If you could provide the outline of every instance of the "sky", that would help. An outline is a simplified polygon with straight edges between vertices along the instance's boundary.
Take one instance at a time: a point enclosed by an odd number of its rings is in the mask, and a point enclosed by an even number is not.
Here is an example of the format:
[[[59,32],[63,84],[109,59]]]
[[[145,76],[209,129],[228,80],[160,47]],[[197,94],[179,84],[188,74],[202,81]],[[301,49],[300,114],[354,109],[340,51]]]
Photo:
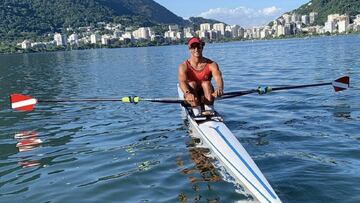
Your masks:
[[[246,28],[257,26],[264,25],[275,19],[286,12],[297,8],[304,4],[310,2],[310,0],[178,0],[153,0],[163,6],[175,14],[186,19],[190,17],[201,17],[213,19],[221,21],[231,25],[236,24]]]

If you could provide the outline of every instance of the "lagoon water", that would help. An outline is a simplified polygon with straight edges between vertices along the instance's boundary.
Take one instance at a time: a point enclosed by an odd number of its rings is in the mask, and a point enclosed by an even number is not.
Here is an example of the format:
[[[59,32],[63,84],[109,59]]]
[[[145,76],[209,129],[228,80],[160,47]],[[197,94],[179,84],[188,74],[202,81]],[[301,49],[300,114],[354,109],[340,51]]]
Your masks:
[[[136,105],[111,102],[38,104],[34,111],[26,113],[9,110],[8,94],[16,92],[31,95],[41,99],[72,98],[120,98],[128,95],[148,97],[176,97],[177,65],[189,56],[185,45],[174,46],[115,49],[104,49],[0,56],[0,202],[233,202],[252,199],[241,192],[241,186],[223,180],[220,171],[214,168],[215,161],[205,157],[206,152],[195,147],[181,115],[179,106],[170,104],[141,103]],[[225,91],[243,90],[256,88],[260,85],[280,85],[307,84],[330,81],[345,74],[351,77],[351,90],[335,94],[330,86],[277,92],[266,95],[250,95],[216,102],[216,108],[224,116],[226,124],[247,150],[269,181],[283,202],[360,202],[360,93],[359,89],[360,73],[360,35],[347,36],[210,44],[205,45],[204,55],[218,62],[222,71],[225,82]]]

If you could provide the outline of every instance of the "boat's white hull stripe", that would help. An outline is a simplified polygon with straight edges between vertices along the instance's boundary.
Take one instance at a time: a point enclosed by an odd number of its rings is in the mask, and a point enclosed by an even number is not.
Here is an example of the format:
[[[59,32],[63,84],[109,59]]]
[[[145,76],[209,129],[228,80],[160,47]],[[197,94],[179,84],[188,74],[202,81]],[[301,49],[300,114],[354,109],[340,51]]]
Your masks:
[[[215,127],[210,127],[215,130],[225,142],[237,156],[244,164],[248,169],[261,184],[271,196],[272,198],[277,199],[276,195],[274,194],[273,193],[265,184],[255,172],[247,162],[238,152],[231,144],[222,133],[218,128],[220,127],[219,126]],[[252,183],[235,167],[234,166],[216,147],[216,146],[213,145],[209,139],[207,140],[216,148],[218,152],[222,154],[222,155],[238,172],[255,188],[264,198],[270,202],[272,202]]]
[[[199,131],[205,136],[203,136],[212,146],[233,168],[249,183],[251,184],[253,188],[255,188],[269,203],[273,202],[269,200],[267,196],[266,196],[250,181],[249,180],[242,172],[238,170],[238,168],[233,165],[233,164],[213,143],[200,129]],[[259,181],[260,179],[260,182],[274,199],[277,199],[276,195],[273,194],[268,188],[261,180],[252,169],[248,164],[234,148],[225,137],[217,128],[219,128],[219,126],[215,127],[210,127],[213,128],[216,132],[216,133],[220,135],[220,136],[228,145],[235,153],[240,159],[248,168]]]
[[[247,177],[233,165],[230,161],[216,146],[205,136],[204,135],[205,140],[206,138],[207,140],[218,153],[233,167],[246,181],[252,185],[252,187],[256,189],[269,203],[271,203],[271,201],[256,187],[253,183],[249,181]]]

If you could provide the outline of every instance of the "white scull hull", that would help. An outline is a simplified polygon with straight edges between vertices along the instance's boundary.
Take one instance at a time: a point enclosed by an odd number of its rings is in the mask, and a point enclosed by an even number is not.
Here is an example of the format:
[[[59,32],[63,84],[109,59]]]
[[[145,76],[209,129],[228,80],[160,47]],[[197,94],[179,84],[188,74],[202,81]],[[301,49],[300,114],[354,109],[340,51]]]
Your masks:
[[[205,146],[210,149],[215,156],[222,164],[226,168],[227,172],[231,175],[251,192],[254,198],[261,202],[269,202],[273,203],[281,201],[276,194],[273,189],[257,166],[244,148],[233,134],[222,121],[211,120],[199,121],[195,121],[186,107],[182,106],[182,109],[185,113],[191,127],[200,138]],[[179,87],[178,89],[179,97],[183,99],[183,94]]]

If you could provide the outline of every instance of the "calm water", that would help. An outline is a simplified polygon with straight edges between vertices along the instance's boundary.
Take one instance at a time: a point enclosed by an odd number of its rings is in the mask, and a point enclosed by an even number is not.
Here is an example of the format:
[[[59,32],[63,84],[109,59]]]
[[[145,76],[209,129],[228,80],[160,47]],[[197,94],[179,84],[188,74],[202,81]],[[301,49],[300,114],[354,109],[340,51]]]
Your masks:
[[[32,95],[38,98],[49,99],[61,98],[118,97],[133,95],[148,97],[176,97],[177,65],[189,55],[185,46],[115,49],[104,49],[64,52],[0,56],[0,202],[200,202],[233,202],[250,198],[240,192],[241,187],[223,180],[211,163],[217,163],[204,157],[204,151],[195,148],[180,113],[178,105],[143,103],[137,105],[117,103],[86,103],[40,104],[30,113],[15,112],[9,109],[8,94],[14,92]],[[207,44],[204,55],[217,61],[223,72],[226,91],[243,90],[263,85],[307,84],[331,81],[342,75],[349,75],[352,80],[352,89],[338,94],[334,93],[330,86],[273,93],[269,95],[252,95],[220,101],[216,105],[218,111],[224,115],[226,124],[242,143],[284,202],[360,202],[360,102],[359,86],[360,60],[360,36],[319,38]]]

